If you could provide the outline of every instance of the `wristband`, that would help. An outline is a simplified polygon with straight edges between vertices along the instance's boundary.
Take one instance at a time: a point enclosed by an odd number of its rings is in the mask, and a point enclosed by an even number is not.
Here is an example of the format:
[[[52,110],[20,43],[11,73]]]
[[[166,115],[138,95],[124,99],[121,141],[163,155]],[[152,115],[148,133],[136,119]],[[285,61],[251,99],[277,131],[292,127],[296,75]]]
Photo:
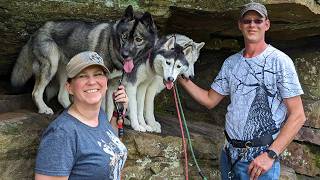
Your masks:
[[[115,111],[113,111],[113,115],[111,116],[118,118],[119,117],[119,113]]]

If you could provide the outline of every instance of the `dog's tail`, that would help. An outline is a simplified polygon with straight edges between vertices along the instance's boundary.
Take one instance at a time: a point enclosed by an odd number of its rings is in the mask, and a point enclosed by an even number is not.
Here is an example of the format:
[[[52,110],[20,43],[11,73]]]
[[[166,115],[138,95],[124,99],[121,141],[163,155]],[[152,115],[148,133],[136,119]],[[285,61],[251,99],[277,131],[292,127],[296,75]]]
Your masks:
[[[27,81],[32,76],[33,72],[33,63],[31,55],[30,46],[30,41],[32,40],[29,40],[27,44],[23,47],[15,64],[11,75],[11,83],[14,87],[18,87],[24,85]]]

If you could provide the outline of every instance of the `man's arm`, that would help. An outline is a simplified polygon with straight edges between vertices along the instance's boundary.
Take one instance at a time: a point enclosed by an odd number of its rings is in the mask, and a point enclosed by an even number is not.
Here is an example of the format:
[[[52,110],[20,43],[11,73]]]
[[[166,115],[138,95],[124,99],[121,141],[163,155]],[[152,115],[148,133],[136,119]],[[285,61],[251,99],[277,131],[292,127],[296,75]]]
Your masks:
[[[190,95],[193,99],[194,99],[200,104],[210,109],[216,106],[225,96],[222,95],[213,90],[214,89],[206,90],[201,88],[195,84],[190,80],[182,79],[184,78],[179,78],[179,82]]]
[[[273,143],[269,148],[270,149],[274,151],[278,154],[282,153],[285,149],[291,142],[294,138],[305,122],[306,118],[305,116],[301,98],[300,96],[284,99],[284,102],[287,108],[288,114],[288,118],[286,122],[282,128],[278,136]]]
[[[287,146],[291,143],[295,136],[303,125],[306,119],[303,108],[302,101],[300,96],[295,96],[295,97],[284,99],[284,102],[287,108],[288,114],[288,118],[286,122],[282,128],[281,129],[279,134],[272,144],[269,148],[270,149],[276,152],[278,155],[284,151]],[[251,178],[253,179],[257,179],[260,175],[267,171],[271,168],[274,161],[274,159],[272,159],[268,156],[266,152],[260,155],[252,161],[248,168],[248,174],[249,172]]]

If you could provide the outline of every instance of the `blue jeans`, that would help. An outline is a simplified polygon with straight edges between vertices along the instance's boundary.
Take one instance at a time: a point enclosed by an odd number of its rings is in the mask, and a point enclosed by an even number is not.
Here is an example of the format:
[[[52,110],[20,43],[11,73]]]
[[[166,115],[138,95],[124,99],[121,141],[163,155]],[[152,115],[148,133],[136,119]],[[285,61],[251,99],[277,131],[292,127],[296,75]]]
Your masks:
[[[247,172],[250,162],[242,161],[240,160],[235,164],[233,169],[234,175],[235,176],[231,179],[234,180],[248,180],[250,179],[250,175]],[[280,176],[280,164],[279,160],[276,160],[273,165],[268,171],[261,175],[260,175],[258,179],[261,180],[278,180]],[[231,166],[228,162],[228,158],[226,153],[224,149],[221,151],[220,164],[221,180],[229,180],[228,175],[229,169],[230,171]],[[235,161],[234,159],[233,162]]]

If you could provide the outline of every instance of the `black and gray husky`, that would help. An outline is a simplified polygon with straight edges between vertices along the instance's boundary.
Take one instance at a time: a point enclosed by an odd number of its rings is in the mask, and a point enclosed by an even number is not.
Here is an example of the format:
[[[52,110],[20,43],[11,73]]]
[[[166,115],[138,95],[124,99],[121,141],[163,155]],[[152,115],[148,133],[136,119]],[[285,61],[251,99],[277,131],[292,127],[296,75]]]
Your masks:
[[[132,6],[128,6],[122,18],[113,23],[88,23],[77,21],[72,21],[48,22],[37,31],[30,39],[21,51],[13,70],[11,77],[11,82],[13,86],[22,86],[33,74],[35,77],[35,83],[32,94],[33,99],[38,108],[39,113],[53,114],[52,109],[47,106],[43,99],[43,94],[46,89],[47,99],[58,92],[58,100],[60,104],[66,107],[70,104],[69,97],[64,87],[66,80],[66,76],[65,67],[71,57],[83,51],[91,50],[97,52],[104,60],[105,64],[111,72],[109,78],[118,77],[123,70],[129,74],[134,67],[135,62],[148,54],[154,45],[157,37],[156,27],[150,13],[146,12],[140,15],[134,14]],[[48,87],[49,83],[53,85],[55,81],[56,84]]]

